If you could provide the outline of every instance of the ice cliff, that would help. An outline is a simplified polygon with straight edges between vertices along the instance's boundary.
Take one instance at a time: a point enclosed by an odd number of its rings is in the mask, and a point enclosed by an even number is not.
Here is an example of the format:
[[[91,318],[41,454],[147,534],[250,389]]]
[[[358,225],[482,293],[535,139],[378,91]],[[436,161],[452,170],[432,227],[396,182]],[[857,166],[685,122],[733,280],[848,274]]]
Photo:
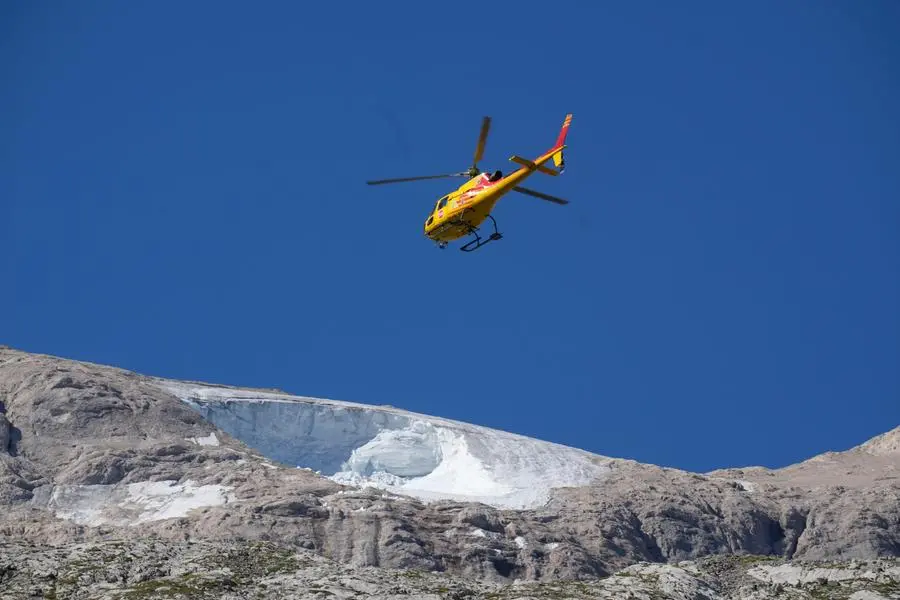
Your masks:
[[[199,412],[208,421],[277,462],[317,471],[337,482],[360,486],[370,486],[427,500],[447,499],[480,502],[502,508],[530,508],[546,503],[552,488],[585,485],[602,478],[608,471],[608,459],[581,450],[484,427],[384,407],[282,394],[159,380],[159,385]]]

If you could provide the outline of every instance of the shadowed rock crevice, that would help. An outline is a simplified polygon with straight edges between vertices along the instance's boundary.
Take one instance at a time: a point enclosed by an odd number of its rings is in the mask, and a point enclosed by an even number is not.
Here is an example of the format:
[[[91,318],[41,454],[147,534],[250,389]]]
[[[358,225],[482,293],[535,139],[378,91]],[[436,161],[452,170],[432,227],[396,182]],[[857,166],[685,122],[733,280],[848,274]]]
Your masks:
[[[3,415],[0,415],[0,451],[4,451],[11,456],[15,457],[19,455],[19,445],[22,439],[22,433],[20,429],[14,426],[11,422],[7,421]],[[5,433],[3,432],[4,426],[3,421],[5,421]]]
[[[11,454],[10,450],[11,434],[11,425],[4,413],[0,413],[0,454],[6,453],[7,454]]]
[[[789,507],[783,511],[781,518],[781,525],[784,531],[784,535],[781,547],[776,549],[776,553],[788,559],[792,559],[796,552],[798,544],[806,529],[806,512],[795,507]]]
[[[511,578],[518,570],[518,566],[504,558],[490,558],[492,565],[493,563],[494,568],[499,575],[504,578]]]
[[[640,541],[639,548],[643,551],[642,553],[646,556],[646,560],[653,562],[664,562],[665,558],[655,538],[646,532],[640,518],[635,515],[633,518],[634,529],[638,532],[638,538]]]

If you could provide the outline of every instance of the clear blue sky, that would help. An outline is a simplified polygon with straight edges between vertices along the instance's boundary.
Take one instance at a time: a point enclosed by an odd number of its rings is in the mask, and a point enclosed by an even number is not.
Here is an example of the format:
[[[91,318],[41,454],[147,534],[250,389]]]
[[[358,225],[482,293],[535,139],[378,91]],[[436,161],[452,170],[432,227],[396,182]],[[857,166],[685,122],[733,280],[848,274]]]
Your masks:
[[[854,1],[473,3],[191,2],[187,3],[83,2],[40,3],[17,0],[0,6],[0,342],[20,349],[110,364],[158,376],[281,388],[295,393],[400,407],[491,426],[619,457],[696,470],[756,464],[777,466],[853,445],[900,424],[900,1]],[[364,180],[462,170],[469,166],[482,114],[495,118],[482,167],[511,169],[510,154],[536,155],[551,145],[566,112],[573,112],[566,172],[561,178],[533,177],[528,185],[572,200],[565,208],[523,196],[503,198],[495,213],[505,238],[474,254],[438,249],[420,235],[427,211],[456,179],[369,188]]]

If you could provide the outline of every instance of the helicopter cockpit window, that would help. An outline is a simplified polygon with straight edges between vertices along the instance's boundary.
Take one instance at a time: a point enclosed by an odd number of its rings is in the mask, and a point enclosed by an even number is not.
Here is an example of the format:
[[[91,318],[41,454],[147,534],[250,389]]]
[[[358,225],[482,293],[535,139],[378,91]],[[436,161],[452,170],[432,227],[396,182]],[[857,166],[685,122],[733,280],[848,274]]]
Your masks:
[[[441,198],[437,205],[437,209],[443,209],[446,204],[449,198],[450,197],[446,196],[442,198]]]

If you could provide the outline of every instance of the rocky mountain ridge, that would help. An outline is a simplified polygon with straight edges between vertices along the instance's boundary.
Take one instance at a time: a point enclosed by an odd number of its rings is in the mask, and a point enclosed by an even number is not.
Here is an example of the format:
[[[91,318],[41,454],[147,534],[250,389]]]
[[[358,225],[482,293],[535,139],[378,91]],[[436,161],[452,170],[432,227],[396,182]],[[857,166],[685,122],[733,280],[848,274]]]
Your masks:
[[[506,585],[516,580],[540,582],[592,581],[641,563],[678,563],[712,555],[760,555],[795,561],[848,561],[900,556],[900,455],[897,451],[899,427],[845,452],[831,452],[783,469],[731,469],[699,474],[617,459],[606,463],[610,471],[597,483],[555,490],[546,504],[517,511],[452,500],[429,502],[372,488],[357,489],[272,460],[202,418],[198,412],[161,387],[156,379],[121,369],[0,348],[0,538],[16,544],[50,544],[69,549],[71,544],[152,539],[156,543],[271,544],[308,552],[349,568],[415,569],[481,581],[485,585]]]

